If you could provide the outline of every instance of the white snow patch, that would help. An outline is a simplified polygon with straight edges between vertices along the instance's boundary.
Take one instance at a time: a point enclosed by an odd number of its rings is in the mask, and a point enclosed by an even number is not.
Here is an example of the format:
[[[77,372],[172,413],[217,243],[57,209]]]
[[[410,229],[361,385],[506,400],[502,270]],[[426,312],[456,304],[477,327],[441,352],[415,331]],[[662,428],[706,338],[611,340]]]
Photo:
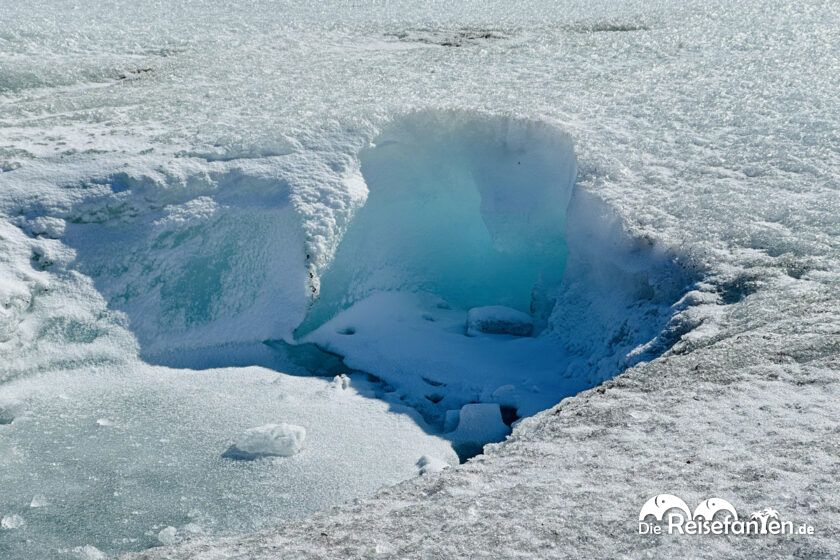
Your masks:
[[[17,514],[4,515],[0,521],[0,528],[8,530],[12,530],[21,528],[25,526],[26,522],[23,517]]]

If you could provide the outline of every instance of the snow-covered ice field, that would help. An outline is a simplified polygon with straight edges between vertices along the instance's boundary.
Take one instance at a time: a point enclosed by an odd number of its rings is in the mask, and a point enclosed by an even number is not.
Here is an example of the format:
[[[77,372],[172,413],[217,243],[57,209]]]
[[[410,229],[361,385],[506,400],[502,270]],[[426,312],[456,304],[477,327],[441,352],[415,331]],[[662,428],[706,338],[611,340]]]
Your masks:
[[[840,536],[840,6],[827,1],[481,2],[214,0],[0,0],[0,559],[18,560],[78,558],[438,558],[839,557]],[[726,498],[744,515],[771,506],[784,518],[813,525],[814,535],[709,536],[639,535],[638,511],[651,496],[677,494],[692,507],[708,497]]]

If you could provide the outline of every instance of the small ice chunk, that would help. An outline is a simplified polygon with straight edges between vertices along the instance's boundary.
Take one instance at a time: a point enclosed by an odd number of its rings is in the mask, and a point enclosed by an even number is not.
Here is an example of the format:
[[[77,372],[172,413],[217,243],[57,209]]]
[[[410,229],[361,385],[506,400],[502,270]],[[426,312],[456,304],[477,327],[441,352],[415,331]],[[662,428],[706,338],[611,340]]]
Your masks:
[[[11,424],[17,416],[18,416],[23,412],[24,406],[22,402],[9,399],[0,399],[0,425]]]
[[[451,467],[447,462],[436,457],[424,455],[416,462],[419,469],[419,474],[422,475],[433,474],[438,473],[445,469]]]
[[[332,383],[331,383],[334,388],[340,390],[346,390],[350,385],[351,379],[345,374],[339,374],[334,377]]]
[[[270,456],[278,456],[287,457],[297,454],[301,450],[303,442],[306,436],[306,431],[303,427],[291,424],[283,423],[279,424],[270,424],[246,430],[239,438],[233,447],[225,453],[225,457],[250,460],[261,457]]]
[[[85,545],[73,549],[74,556],[80,560],[104,560],[107,558],[106,554],[101,551],[97,548],[91,545]]]
[[[477,336],[482,333],[489,334],[504,334],[524,337],[532,335],[534,326],[533,320],[529,315],[518,310],[503,306],[486,306],[469,309],[467,316],[467,336]]]
[[[4,516],[0,522],[0,527],[7,530],[18,529],[22,527],[26,524],[24,518],[17,514],[13,514]]]
[[[49,505],[48,499],[44,495],[35,495],[32,499],[30,504],[30,508],[40,508]]]
[[[452,441],[482,444],[503,441],[510,432],[510,428],[504,424],[499,405],[495,403],[475,403],[464,405],[460,410],[458,426],[451,436]]]
[[[167,546],[175,544],[178,542],[177,533],[177,528],[169,526],[160,531],[157,536],[160,543]]]
[[[0,162],[0,172],[9,172],[21,168],[21,163],[17,161],[9,161],[5,160]]]

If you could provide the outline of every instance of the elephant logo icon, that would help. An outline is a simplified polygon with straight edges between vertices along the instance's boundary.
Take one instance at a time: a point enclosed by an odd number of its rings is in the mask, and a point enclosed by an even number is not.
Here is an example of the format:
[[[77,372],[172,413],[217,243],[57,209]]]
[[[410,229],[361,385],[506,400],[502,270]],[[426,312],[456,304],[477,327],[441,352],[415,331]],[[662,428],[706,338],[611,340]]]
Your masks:
[[[639,521],[644,521],[649,515],[653,515],[657,521],[662,521],[664,515],[668,510],[677,509],[684,513],[686,519],[692,519],[691,512],[687,504],[679,497],[669,494],[661,494],[649,499],[643,506],[640,512]]]
[[[680,498],[671,494],[660,494],[649,499],[642,507],[639,516],[639,521],[644,521],[647,517],[653,515],[657,522],[662,520],[668,510],[678,510],[685,520],[698,520],[713,521],[719,513],[728,521],[738,521],[737,511],[729,501],[717,497],[706,499],[699,503],[692,513],[688,505]]]
[[[738,520],[738,515],[734,507],[726,500],[719,498],[711,498],[701,502],[695,509],[692,518],[696,520],[701,518],[710,521],[712,521],[718,512],[724,512],[728,513],[732,520]]]

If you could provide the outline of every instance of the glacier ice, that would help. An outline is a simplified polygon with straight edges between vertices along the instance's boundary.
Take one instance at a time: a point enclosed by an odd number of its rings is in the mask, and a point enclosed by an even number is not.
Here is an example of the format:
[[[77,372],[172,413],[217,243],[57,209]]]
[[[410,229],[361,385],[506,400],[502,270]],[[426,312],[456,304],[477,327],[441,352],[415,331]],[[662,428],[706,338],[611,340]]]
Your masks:
[[[464,405],[459,412],[457,428],[447,436],[454,442],[460,455],[468,457],[475,454],[481,450],[485,444],[498,442],[503,440],[510,433],[510,429],[503,421],[499,405],[495,403],[476,403]]]
[[[455,430],[463,405],[496,404],[504,426],[516,426],[508,441],[466,465],[385,490],[374,499],[228,542],[193,538],[172,551],[148,551],[145,557],[288,556],[373,555],[455,557],[492,546],[499,556],[623,555],[748,557],[840,555],[835,534],[828,529],[808,539],[736,541],[651,541],[632,536],[617,517],[663,487],[728,491],[735,501],[836,528],[835,460],[838,251],[837,14],[830,1],[556,2],[363,3],[177,2],[4,3],[0,56],[0,397],[20,403],[0,413],[0,514],[24,517],[24,528],[0,531],[0,557],[96,556],[157,545],[159,532],[170,525],[185,540],[193,523],[211,536],[269,525],[358,497],[414,474],[421,454],[457,461],[448,442],[431,435]],[[511,259],[517,272],[504,275],[505,245],[528,241],[528,227],[493,210],[494,181],[520,177],[500,147],[504,129],[518,130],[510,141],[536,153],[560,136],[574,139],[575,182],[561,213],[563,228],[546,227],[562,272],[538,261],[539,247]],[[375,429],[354,428],[352,445],[300,475],[316,474],[336,460],[356,461],[369,440],[386,436],[399,459],[391,465],[354,463],[329,481],[350,479],[350,488],[325,487],[301,497],[276,484],[296,476],[255,476],[255,469],[288,467],[340,441],[341,421],[311,438],[305,452],[277,461],[235,462],[219,457],[244,429],[283,421],[312,426],[345,408],[350,422],[357,413]],[[470,308],[504,304],[534,318],[533,337],[464,336]],[[359,224],[383,228],[383,249],[422,231],[430,250],[364,252]],[[434,216],[458,219],[470,244],[446,244],[455,226]],[[426,213],[406,183],[436,197]],[[299,329],[338,357],[292,339]],[[141,488],[151,499],[138,502],[115,483]],[[277,371],[326,377],[291,382]],[[436,181],[451,179],[458,189],[438,193]],[[44,493],[48,506],[30,509],[34,495]],[[575,393],[545,414],[526,417]],[[114,474],[118,459],[133,470]]]
[[[45,548],[66,544],[122,551],[182,539],[180,527],[193,522],[214,535],[261,527],[275,519],[299,516],[417,473],[417,458],[427,453],[450,464],[479,454],[485,444],[505,439],[513,423],[666,350],[683,332],[685,304],[680,300],[696,271],[678,265],[678,253],[628,235],[620,218],[599,199],[575,188],[576,160],[569,134],[543,121],[463,111],[419,111],[395,119],[358,152],[358,164],[346,163],[317,190],[294,174],[321,168],[290,156],[199,162],[181,156],[164,168],[115,171],[63,180],[56,208],[37,206],[20,216],[10,234],[21,257],[39,269],[30,274],[22,264],[12,287],[21,303],[9,320],[15,325],[6,347],[20,349],[4,367],[11,382],[2,393],[26,404],[25,422],[15,417],[6,438],[19,452],[5,460],[13,474],[43,469],[45,456],[76,474],[95,467],[99,481],[94,491],[109,507],[88,514],[74,539],[36,519],[29,526]],[[48,474],[48,501],[76,511],[84,494],[68,494],[60,479]],[[257,365],[288,373],[327,375],[333,382],[300,379],[266,386],[265,370],[230,368]],[[308,451],[296,454],[302,437],[252,428],[284,422],[306,425]],[[303,498],[285,486],[264,489],[271,469],[283,469],[289,486],[301,490],[308,479],[318,490]],[[235,460],[284,455],[283,466],[260,466],[256,478]],[[345,428],[329,419],[354,410],[365,429],[348,439]],[[516,332],[530,322],[534,336],[468,335],[471,313],[480,330]],[[359,468],[370,444],[388,441],[390,457]],[[86,439],[86,445],[54,449],[41,439],[52,430],[67,440]],[[326,491],[335,467],[354,471],[352,482]],[[47,216],[59,216],[63,227],[43,228]],[[130,473],[113,482],[118,465],[132,465]],[[32,491],[21,483],[21,496],[8,500],[31,500]],[[112,524],[122,514],[127,521],[115,535]],[[235,498],[226,489],[238,483],[246,486]],[[55,425],[71,406],[73,421]],[[226,491],[225,512],[213,500]],[[150,363],[201,371],[156,369]],[[45,370],[54,383],[35,382]],[[363,399],[383,399],[372,409]],[[365,388],[359,401],[353,385]],[[289,407],[279,418],[275,406]],[[265,501],[253,509],[255,494]]]
[[[40,495],[35,495],[32,499],[30,503],[30,508],[38,508],[45,507],[50,504],[45,496],[38,494]]]
[[[361,172],[369,191],[365,205],[357,211],[326,272],[320,277],[320,292],[300,331],[306,332],[310,325],[318,325],[341,309],[376,291],[426,291],[435,293],[451,305],[466,308],[497,303],[527,311],[544,303],[561,279],[566,255],[564,239],[567,206],[577,172],[571,139],[559,129],[537,121],[484,117],[461,113],[438,113],[420,112],[398,120],[374,140],[373,146],[360,152]]]
[[[15,418],[23,413],[25,409],[25,404],[21,401],[8,398],[0,399],[0,425],[4,425],[11,424],[15,419]]]

